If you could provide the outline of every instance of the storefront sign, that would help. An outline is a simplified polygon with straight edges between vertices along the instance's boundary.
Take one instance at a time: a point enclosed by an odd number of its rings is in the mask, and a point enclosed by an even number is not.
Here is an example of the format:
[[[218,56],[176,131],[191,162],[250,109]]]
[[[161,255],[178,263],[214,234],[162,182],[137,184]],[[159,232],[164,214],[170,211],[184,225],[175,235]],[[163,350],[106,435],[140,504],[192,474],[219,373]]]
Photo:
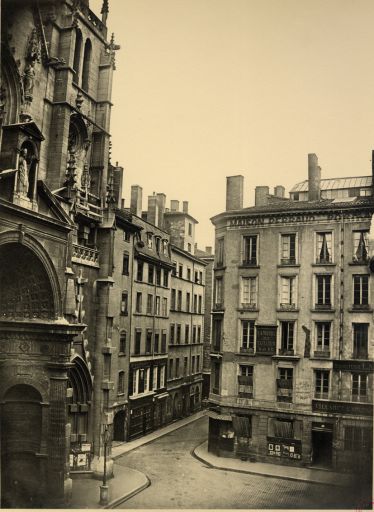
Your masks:
[[[373,412],[373,405],[371,404],[356,403],[346,402],[339,402],[323,400],[312,400],[312,408],[313,412],[321,412],[342,414],[346,414],[366,416],[372,416]]]
[[[351,371],[364,372],[373,373],[374,369],[374,361],[366,361],[344,360],[334,360],[333,363],[333,369],[339,371]]]
[[[263,355],[276,355],[276,338],[277,326],[256,326],[256,354]]]
[[[301,441],[297,440],[288,439],[272,437],[267,437],[268,445],[268,455],[276,457],[282,457],[290,459],[301,460],[302,456],[302,446]]]

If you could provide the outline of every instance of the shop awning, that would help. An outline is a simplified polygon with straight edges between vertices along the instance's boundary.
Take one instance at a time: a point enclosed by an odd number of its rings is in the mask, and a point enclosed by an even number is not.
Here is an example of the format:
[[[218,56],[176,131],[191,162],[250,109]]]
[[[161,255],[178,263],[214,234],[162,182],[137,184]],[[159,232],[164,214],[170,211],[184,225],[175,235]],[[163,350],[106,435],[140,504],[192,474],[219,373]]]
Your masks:
[[[214,411],[208,411],[208,417],[222,421],[232,421],[232,419],[231,415],[223,414],[218,413]]]
[[[233,426],[236,436],[241,437],[250,437],[250,421],[248,417],[233,416],[232,418]]]

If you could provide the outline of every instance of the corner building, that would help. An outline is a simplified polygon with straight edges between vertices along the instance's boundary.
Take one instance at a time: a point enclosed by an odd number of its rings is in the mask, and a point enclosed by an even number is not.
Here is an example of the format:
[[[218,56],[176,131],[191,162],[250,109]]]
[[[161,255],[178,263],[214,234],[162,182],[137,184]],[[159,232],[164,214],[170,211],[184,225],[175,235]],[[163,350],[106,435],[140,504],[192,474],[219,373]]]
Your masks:
[[[369,264],[372,250],[372,216],[374,208],[370,176],[348,179],[322,180],[316,154],[308,155],[308,180],[298,185],[288,200],[284,196],[284,187],[276,187],[274,195],[269,195],[269,187],[256,187],[256,206],[243,209],[243,176],[227,177],[226,211],[212,218],[216,234],[211,362],[212,366],[210,401],[209,451],[224,456],[299,466],[314,466],[370,474],[372,462],[373,364],[373,279]],[[299,188],[308,194],[307,198],[298,197]]]

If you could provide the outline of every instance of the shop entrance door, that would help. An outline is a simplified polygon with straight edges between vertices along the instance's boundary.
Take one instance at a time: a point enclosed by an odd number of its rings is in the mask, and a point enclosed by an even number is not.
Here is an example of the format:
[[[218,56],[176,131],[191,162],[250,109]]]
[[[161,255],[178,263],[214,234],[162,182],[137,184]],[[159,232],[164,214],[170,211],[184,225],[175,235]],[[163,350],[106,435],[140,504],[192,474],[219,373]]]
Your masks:
[[[327,427],[319,427],[313,428],[312,433],[313,462],[313,465],[316,466],[327,468],[331,467],[332,463],[332,444],[333,438],[332,425],[331,428]]]

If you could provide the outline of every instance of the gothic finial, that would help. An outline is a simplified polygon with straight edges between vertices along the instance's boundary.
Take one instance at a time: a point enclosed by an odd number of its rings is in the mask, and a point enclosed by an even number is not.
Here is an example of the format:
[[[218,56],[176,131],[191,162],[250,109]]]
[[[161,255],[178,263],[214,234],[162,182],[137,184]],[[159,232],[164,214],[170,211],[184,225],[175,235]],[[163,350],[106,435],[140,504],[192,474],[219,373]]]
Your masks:
[[[116,199],[114,191],[114,170],[113,165],[109,164],[108,172],[107,193],[106,198],[106,202],[108,206],[112,205],[116,203]]]
[[[74,151],[70,151],[69,154],[69,158],[67,163],[66,178],[66,179],[64,184],[70,188],[75,188],[76,186],[77,179],[76,170],[76,159]]]
[[[117,69],[115,67],[115,52],[121,48],[120,45],[115,44],[115,38],[114,33],[112,33],[110,42],[111,43],[107,44],[106,48],[110,56],[111,62],[113,66],[113,69]]]
[[[103,0],[102,9],[101,8],[102,20],[103,24],[105,25],[106,23],[109,11],[109,0]]]

